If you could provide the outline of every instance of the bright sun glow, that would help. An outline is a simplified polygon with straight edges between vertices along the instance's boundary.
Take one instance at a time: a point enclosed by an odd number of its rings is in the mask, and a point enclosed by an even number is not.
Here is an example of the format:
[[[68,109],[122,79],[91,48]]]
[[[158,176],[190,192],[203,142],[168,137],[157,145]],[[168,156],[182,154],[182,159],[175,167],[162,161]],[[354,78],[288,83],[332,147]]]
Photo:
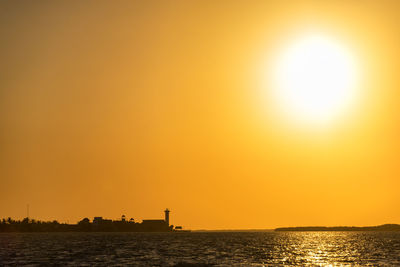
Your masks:
[[[284,112],[293,117],[304,122],[323,124],[332,120],[349,108],[355,96],[355,89],[357,77],[357,70],[352,54],[344,47],[337,42],[328,38],[319,36],[308,36],[308,37],[298,40],[291,45],[285,48],[280,56],[274,69],[274,93],[280,107]]]

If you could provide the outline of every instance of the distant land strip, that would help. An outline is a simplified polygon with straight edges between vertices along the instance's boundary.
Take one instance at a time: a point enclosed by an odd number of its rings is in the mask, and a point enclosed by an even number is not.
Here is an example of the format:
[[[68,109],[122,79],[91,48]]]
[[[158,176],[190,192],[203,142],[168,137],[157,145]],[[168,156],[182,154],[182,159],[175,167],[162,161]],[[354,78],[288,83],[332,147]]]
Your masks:
[[[338,226],[332,227],[318,226],[296,227],[288,227],[276,228],[275,231],[283,232],[288,231],[296,231],[300,232],[311,231],[400,231],[400,225],[398,224],[383,224],[385,225],[373,226],[362,227],[350,226]]]

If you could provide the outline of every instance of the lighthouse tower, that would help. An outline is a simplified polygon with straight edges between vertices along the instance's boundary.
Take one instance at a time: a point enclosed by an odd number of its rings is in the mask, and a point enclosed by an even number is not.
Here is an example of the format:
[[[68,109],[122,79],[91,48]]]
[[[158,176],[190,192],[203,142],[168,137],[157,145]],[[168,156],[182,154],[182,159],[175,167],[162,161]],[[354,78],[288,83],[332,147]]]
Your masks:
[[[165,215],[165,221],[169,227],[169,216],[170,210],[168,208],[164,211]]]

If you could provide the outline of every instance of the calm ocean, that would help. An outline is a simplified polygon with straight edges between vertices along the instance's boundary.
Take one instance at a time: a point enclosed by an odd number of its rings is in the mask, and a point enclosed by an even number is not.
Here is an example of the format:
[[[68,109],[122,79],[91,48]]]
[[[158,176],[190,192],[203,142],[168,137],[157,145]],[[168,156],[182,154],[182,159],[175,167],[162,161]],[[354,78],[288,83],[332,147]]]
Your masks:
[[[127,266],[195,266],[300,266],[350,265],[371,266],[400,266],[400,232],[193,232],[191,233],[6,233],[0,234],[0,265],[19,265],[41,266],[45,265],[64,266],[108,266],[112,265]]]

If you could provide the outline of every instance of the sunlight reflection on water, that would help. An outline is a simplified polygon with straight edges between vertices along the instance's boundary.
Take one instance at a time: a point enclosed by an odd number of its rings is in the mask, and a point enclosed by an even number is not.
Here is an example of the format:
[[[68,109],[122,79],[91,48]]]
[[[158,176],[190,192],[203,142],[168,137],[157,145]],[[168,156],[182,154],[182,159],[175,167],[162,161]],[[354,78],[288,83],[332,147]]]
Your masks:
[[[261,266],[280,265],[291,266],[306,265],[335,266],[339,265],[386,266],[400,265],[400,232],[219,232],[194,232],[192,233],[52,233],[0,234],[0,265],[44,264],[69,265],[116,265],[151,266],[227,266]]]

